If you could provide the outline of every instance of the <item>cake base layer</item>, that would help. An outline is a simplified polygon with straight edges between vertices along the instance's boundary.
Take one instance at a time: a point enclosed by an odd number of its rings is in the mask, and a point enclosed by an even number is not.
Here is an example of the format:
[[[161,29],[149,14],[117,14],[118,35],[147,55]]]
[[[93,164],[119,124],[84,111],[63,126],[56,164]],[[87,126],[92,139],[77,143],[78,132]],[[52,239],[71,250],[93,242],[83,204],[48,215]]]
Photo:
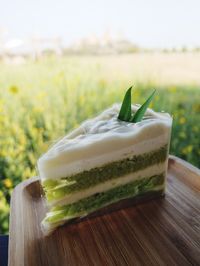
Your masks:
[[[135,180],[135,181],[119,187],[115,188],[103,193],[99,193],[87,198],[85,198],[72,204],[61,206],[51,208],[46,217],[42,223],[44,231],[48,232],[53,230],[57,226],[62,224],[71,219],[88,215],[90,213],[102,208],[106,206],[124,199],[146,194],[148,192],[152,192],[152,193],[160,191],[160,193],[164,191],[164,180],[165,178],[164,173],[159,175],[153,176],[139,180]]]

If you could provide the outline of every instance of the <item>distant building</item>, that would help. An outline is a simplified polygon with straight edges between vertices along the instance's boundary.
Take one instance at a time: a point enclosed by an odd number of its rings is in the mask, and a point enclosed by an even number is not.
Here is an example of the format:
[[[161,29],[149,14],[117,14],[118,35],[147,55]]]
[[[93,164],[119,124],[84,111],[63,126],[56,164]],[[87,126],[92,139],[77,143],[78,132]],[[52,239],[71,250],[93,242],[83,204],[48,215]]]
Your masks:
[[[0,55],[2,58],[13,57],[30,57],[34,59],[40,58],[43,54],[48,53],[53,53],[57,55],[62,55],[63,48],[62,47],[62,42],[61,38],[42,38],[34,37],[32,38],[23,40],[21,39],[14,39],[6,41],[1,40],[0,45]]]
[[[102,36],[98,37],[94,34],[87,37],[88,38],[83,38],[75,43],[69,47],[65,48],[65,53],[90,54],[107,54],[128,53],[137,52],[139,51],[139,47],[128,40],[121,35],[113,36],[107,31]]]

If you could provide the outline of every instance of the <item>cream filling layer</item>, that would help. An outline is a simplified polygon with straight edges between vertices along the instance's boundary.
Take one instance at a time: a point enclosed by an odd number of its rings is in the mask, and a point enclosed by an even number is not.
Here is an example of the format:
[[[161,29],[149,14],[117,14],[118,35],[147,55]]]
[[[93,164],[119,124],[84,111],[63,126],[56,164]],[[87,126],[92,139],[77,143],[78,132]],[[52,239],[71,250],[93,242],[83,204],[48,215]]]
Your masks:
[[[77,192],[70,195],[66,195],[64,198],[54,201],[50,203],[46,203],[51,207],[57,205],[65,205],[70,204],[93,195],[97,193],[99,193],[107,191],[118,186],[124,185],[130,182],[148,177],[155,175],[162,174],[160,173],[166,172],[167,163],[167,159],[164,163],[156,164],[134,173],[129,174],[113,180],[109,180],[105,182],[89,188],[82,191]]]

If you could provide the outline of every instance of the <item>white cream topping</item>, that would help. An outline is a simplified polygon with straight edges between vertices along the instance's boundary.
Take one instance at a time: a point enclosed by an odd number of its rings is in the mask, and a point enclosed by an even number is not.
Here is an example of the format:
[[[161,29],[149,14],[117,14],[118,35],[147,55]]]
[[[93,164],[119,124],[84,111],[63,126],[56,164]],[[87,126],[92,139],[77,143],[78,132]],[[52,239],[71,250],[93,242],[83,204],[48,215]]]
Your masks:
[[[120,108],[120,104],[115,104],[95,118],[83,122],[80,127],[76,129],[62,139],[50,148],[38,161],[38,166],[40,177],[43,179],[55,179],[71,175],[114,161],[131,156],[140,154],[154,150],[168,143],[170,136],[170,132],[172,120],[168,113],[157,113],[150,109],[148,109],[143,120],[137,123],[128,123],[117,119]],[[134,113],[140,106],[138,105],[131,105]]]
[[[111,180],[109,180],[105,182],[89,188],[72,194],[67,195],[61,199],[47,204],[50,206],[65,205],[70,204],[98,193],[104,192],[116,187],[123,185],[124,185],[133,181],[153,176],[154,175],[158,175],[165,172],[166,168],[167,160],[165,162],[151,166],[139,171],[125,175],[122,176],[118,178]]]

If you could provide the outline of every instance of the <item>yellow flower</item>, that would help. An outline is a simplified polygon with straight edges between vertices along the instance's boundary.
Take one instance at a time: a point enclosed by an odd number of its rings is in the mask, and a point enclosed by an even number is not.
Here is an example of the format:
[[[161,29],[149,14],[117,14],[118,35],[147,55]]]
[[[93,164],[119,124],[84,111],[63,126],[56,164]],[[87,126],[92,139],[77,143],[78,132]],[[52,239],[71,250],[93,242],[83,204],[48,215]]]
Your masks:
[[[6,188],[11,188],[13,185],[12,181],[8,178],[6,178],[3,182]]]
[[[0,150],[0,157],[6,157],[7,153],[7,150],[2,150],[4,149]]]
[[[185,117],[181,117],[179,120],[180,125],[181,124],[185,124],[186,120]]]
[[[149,106],[149,108],[153,109],[154,105],[152,102],[151,102]]]
[[[26,167],[28,168],[25,168],[22,175],[22,179],[24,180],[31,177],[31,172],[30,168]]]
[[[33,112],[38,113],[42,113],[44,111],[44,107],[40,106],[37,106],[33,108]]]
[[[79,99],[80,105],[83,105],[85,101],[85,99],[84,95],[80,95]]]
[[[189,145],[187,146],[182,149],[182,153],[186,155],[187,154],[191,153],[193,149],[193,146],[191,145]]]
[[[193,147],[194,146],[190,145],[187,147],[188,153],[192,152],[193,148]]]
[[[26,144],[27,140],[24,134],[21,134],[19,137],[19,144],[23,146]]]
[[[47,93],[43,91],[39,92],[36,96],[38,100],[43,100],[47,95]]]
[[[19,92],[19,88],[16,86],[11,86],[9,89],[10,93],[15,94],[17,94]]]
[[[173,86],[169,88],[169,90],[171,93],[175,93],[177,90],[177,88]]]

